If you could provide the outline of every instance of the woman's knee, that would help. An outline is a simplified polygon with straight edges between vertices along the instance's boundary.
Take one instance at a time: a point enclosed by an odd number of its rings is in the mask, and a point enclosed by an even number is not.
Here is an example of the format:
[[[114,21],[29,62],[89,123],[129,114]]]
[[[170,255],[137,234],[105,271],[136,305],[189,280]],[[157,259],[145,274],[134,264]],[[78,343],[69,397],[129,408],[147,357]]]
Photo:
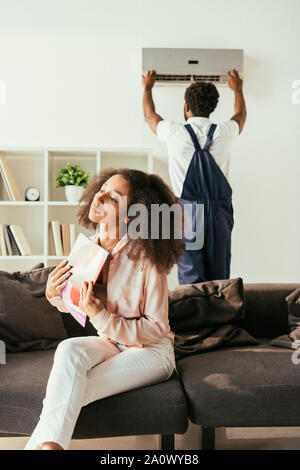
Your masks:
[[[62,359],[63,358],[65,360],[80,356],[81,356],[84,350],[81,343],[80,338],[74,337],[76,338],[69,338],[64,340],[59,343],[56,349],[54,357],[54,360]]]
[[[97,337],[89,336],[87,337],[79,337],[69,338],[60,342],[57,347],[54,357],[54,361],[59,363],[69,361],[76,363],[76,365],[82,365],[86,370],[101,362],[107,358],[118,352],[118,348],[111,345],[104,344],[104,341]]]

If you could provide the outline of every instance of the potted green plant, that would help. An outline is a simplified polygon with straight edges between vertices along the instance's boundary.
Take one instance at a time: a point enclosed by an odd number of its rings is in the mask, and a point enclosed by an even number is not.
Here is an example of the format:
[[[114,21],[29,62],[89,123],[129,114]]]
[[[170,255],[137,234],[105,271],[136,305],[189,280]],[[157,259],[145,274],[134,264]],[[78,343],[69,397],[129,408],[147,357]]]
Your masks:
[[[72,166],[69,161],[66,166],[60,170],[60,172],[56,180],[56,187],[65,187],[65,191],[66,199],[70,202],[76,203],[82,197],[83,189],[87,187],[89,183],[89,174],[82,170],[79,163],[74,166]]]

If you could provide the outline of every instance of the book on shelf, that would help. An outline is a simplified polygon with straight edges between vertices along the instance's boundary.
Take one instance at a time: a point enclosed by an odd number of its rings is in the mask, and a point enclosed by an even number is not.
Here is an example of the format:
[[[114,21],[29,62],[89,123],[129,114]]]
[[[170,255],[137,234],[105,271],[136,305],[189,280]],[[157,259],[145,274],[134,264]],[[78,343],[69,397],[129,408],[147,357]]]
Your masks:
[[[0,224],[0,238],[1,252],[2,256],[4,256],[8,255],[5,239],[4,230],[4,224]]]
[[[52,232],[53,236],[54,244],[55,248],[55,252],[56,256],[63,256],[63,251],[61,233],[60,222],[57,220],[53,220],[55,221],[51,221]]]
[[[75,224],[69,224],[70,226],[70,249],[72,250],[73,247],[75,243],[76,239],[76,229]]]
[[[12,225],[0,224],[0,236],[1,256],[7,256],[20,255],[22,256],[31,255],[32,253],[31,249],[28,243],[21,226],[13,224]]]
[[[5,242],[7,248],[7,252],[10,257],[13,253],[12,252],[12,248],[9,237],[7,230],[7,227],[4,223],[3,226],[3,230],[4,234]]]
[[[5,179],[3,172],[2,173],[2,168],[0,165],[0,174],[1,180],[4,184],[4,187],[8,196],[9,200],[13,201],[13,198],[10,192],[9,188],[7,184],[6,177]],[[5,192],[2,197],[3,197],[3,200],[5,200],[4,197]]]
[[[65,281],[67,285],[61,290],[61,295],[65,306],[75,319],[84,327],[86,322],[86,314],[79,308],[80,296],[80,288],[83,287],[83,281],[89,281],[96,282],[108,255],[108,251],[86,236],[84,234],[80,233],[77,238],[69,256],[66,258],[72,266],[70,270],[71,274]]]
[[[53,254],[57,256],[68,256],[70,253],[75,243],[76,239],[76,228],[75,224],[60,224],[60,222],[56,220],[57,221],[48,221],[48,252],[50,255]]]
[[[61,226],[62,241],[63,249],[63,254],[64,256],[68,256],[70,253],[70,228],[69,224],[62,223]]]
[[[23,231],[22,227],[19,225],[11,224],[13,225],[9,225],[11,232],[19,250],[20,250],[22,256],[32,255],[33,254],[28,242]]]
[[[48,223],[48,254],[52,255],[55,254],[55,249],[53,233],[52,228],[52,224],[50,220]]]
[[[11,229],[9,225],[6,226],[7,232],[9,237],[12,250],[12,254],[15,255],[20,256],[21,254],[21,250],[20,250],[16,241],[14,237]]]
[[[11,200],[14,201],[23,201],[24,199],[22,198],[16,183],[12,170],[6,157],[2,154],[0,154],[0,163],[1,175],[5,185],[5,187]]]

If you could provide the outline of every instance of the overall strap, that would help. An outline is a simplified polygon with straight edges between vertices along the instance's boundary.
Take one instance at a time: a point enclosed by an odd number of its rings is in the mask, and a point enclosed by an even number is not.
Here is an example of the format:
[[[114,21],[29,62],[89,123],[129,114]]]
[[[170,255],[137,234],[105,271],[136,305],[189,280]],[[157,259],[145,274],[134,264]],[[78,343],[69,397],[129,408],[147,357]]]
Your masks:
[[[198,140],[195,133],[190,124],[186,124],[184,127],[186,128],[190,135],[194,145],[196,151],[201,151],[201,148]]]
[[[206,143],[205,144],[203,150],[207,150],[209,147],[212,141],[213,135],[217,126],[216,124],[211,124],[207,137]]]

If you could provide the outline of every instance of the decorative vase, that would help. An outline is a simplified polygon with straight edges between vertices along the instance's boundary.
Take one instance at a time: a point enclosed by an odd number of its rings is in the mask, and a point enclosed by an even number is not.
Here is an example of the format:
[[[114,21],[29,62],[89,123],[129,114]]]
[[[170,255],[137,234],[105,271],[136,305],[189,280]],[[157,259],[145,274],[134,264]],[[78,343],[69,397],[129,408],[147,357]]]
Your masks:
[[[70,185],[66,185],[65,188],[65,193],[67,201],[75,203],[77,203],[81,197],[83,193],[83,187],[81,186]]]

